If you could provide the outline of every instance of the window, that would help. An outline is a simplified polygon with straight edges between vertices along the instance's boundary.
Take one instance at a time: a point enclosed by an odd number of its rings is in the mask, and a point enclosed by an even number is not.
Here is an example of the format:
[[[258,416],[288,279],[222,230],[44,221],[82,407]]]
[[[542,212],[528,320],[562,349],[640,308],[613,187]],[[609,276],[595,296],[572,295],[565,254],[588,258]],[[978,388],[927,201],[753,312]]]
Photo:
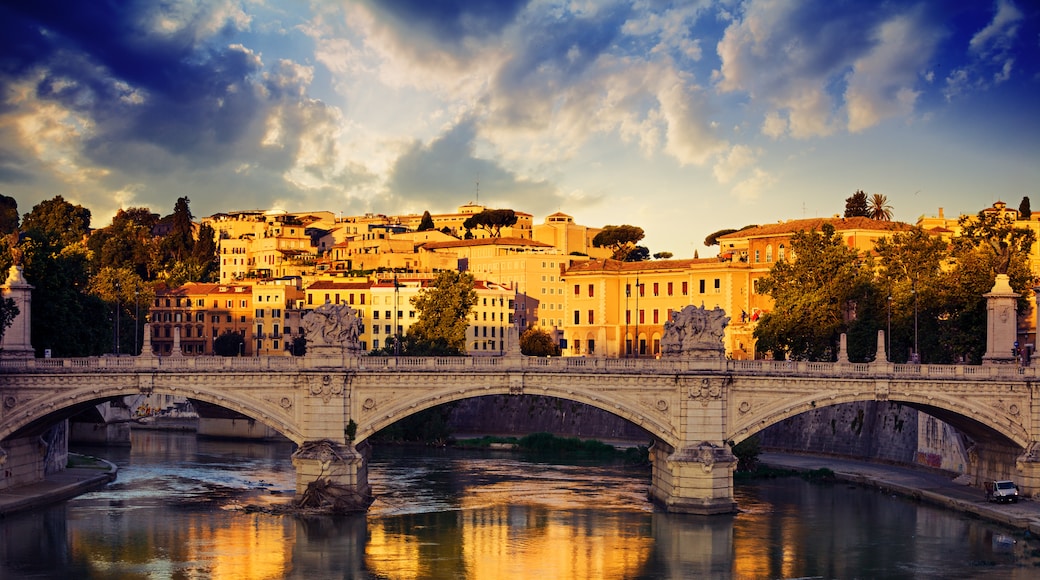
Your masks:
[[[705,291],[705,280],[701,279],[700,281],[699,279],[699,293],[704,295]]]
[[[373,339],[373,349],[378,349],[379,347],[379,339]]]
[[[658,325],[659,321],[659,313],[658,309],[654,309],[653,312],[653,323]]]
[[[387,324],[388,325],[384,325],[384,333],[389,335],[390,333],[391,335],[391,325]]]
[[[639,296],[641,297],[645,296],[645,284],[638,284],[638,288]]]
[[[594,324],[594,310],[588,310],[587,313],[588,324]]]
[[[721,279],[717,278],[715,279],[714,280],[714,288],[715,294],[717,294],[721,293]]]
[[[688,282],[683,280],[682,285],[682,295],[688,295]]]
[[[576,295],[576,296],[580,294],[580,285],[578,284],[574,284],[574,295]]]
[[[589,284],[588,287],[588,296],[590,297],[594,297],[594,284]]]
[[[782,243],[778,248],[778,261],[784,261],[785,259],[785,247]]]
[[[588,343],[587,347],[588,351],[588,354],[594,354],[595,350],[595,341],[592,339],[590,339],[586,342]]]
[[[767,263],[772,262],[773,254],[773,249],[771,244],[767,245],[765,254],[766,260]]]
[[[384,310],[385,318],[387,320],[391,319],[391,312],[390,310],[386,310],[385,312]]]
[[[380,333],[380,329],[379,325],[373,325],[373,334],[378,334]]]
[[[641,324],[645,323],[644,314],[644,310],[640,309],[638,313],[639,323]]]
[[[373,310],[373,319],[375,320],[379,320],[380,316],[380,311],[376,310]]]
[[[264,310],[262,309],[256,309],[255,314],[255,318],[264,318]]]
[[[574,343],[573,352],[578,353],[580,354],[581,350],[581,341],[575,338]]]
[[[673,293],[673,283],[668,281],[667,286],[667,295],[672,297]]]
[[[659,296],[659,283],[654,281],[653,286],[653,293],[654,297]]]
[[[626,325],[631,323],[631,312],[630,310],[626,310],[625,315],[625,321]]]
[[[760,250],[756,249],[754,252],[754,262],[758,264],[761,260],[760,259]]]
[[[574,310],[576,311],[573,311],[573,321],[575,325],[581,324],[580,323],[580,313],[578,310]]]

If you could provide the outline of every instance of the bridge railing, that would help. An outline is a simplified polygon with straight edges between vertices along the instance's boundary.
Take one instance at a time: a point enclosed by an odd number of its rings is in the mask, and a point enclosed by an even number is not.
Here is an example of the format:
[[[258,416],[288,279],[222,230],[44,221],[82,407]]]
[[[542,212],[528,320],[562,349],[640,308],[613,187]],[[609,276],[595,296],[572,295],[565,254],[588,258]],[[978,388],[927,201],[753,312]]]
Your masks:
[[[1034,379],[1040,377],[1040,369],[1034,366],[1000,365],[946,365],[788,361],[666,358],[656,359],[573,357],[338,357],[327,358],[281,356],[227,357],[205,356],[151,357],[115,356],[72,358],[0,358],[0,373],[73,373],[86,372],[129,373],[151,371],[255,372],[268,371],[342,370],[413,372],[436,371],[477,372],[526,370],[538,372],[663,374],[694,372],[805,376],[892,377],[980,380],[989,378]]]

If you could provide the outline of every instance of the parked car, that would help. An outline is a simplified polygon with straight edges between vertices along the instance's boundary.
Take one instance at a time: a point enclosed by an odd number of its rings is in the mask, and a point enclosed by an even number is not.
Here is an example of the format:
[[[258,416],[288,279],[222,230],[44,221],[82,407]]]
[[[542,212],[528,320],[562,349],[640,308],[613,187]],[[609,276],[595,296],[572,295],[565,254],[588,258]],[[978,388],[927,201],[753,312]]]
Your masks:
[[[1008,480],[1002,480],[1000,481],[989,481],[985,482],[986,497],[987,501],[1006,502],[1011,502],[1013,503],[1018,501],[1019,494],[1017,485],[1013,482]]]

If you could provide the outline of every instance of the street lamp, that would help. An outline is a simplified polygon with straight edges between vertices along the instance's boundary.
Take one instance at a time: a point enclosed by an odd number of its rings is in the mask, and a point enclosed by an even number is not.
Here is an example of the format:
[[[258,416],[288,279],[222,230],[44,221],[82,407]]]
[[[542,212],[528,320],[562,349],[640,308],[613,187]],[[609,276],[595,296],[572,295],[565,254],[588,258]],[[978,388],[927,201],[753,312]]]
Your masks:
[[[892,296],[888,295],[888,327],[886,335],[886,353],[891,358],[891,322],[892,300]]]
[[[626,298],[625,339],[625,357],[627,358],[631,353],[631,349],[629,345],[629,320],[631,317],[631,311],[629,307],[629,300],[631,292],[631,286],[627,279],[625,289]]]
[[[914,305],[914,313],[915,317],[914,322],[914,364],[920,364],[920,357],[918,347],[918,296],[916,290],[916,286],[917,280],[915,279],[913,287]]]
[[[119,357],[120,351],[120,294],[121,286],[118,280],[115,282],[116,296],[116,306],[115,329],[115,354]]]
[[[139,354],[139,344],[138,342],[139,326],[138,322],[139,318],[139,289],[135,287],[134,296],[135,294],[135,316],[134,318],[135,322],[134,345],[134,353],[135,355]]]
[[[635,344],[636,358],[642,355],[639,334],[639,298],[641,293],[641,289],[638,276],[637,276],[635,284],[636,294],[636,299],[635,308],[636,312],[635,333]]]

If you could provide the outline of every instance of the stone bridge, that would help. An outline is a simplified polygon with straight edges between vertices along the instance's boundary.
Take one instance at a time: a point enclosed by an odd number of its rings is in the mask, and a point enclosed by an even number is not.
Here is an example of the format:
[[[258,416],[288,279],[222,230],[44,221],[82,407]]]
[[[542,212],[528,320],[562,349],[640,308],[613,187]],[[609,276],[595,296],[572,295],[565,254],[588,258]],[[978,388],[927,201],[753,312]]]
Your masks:
[[[285,435],[299,447],[292,458],[297,471],[296,492],[299,498],[311,482],[324,481],[344,486],[369,497],[364,442],[382,428],[424,409],[463,399],[489,395],[544,395],[595,406],[639,425],[653,436],[651,497],[671,511],[704,514],[734,512],[732,446],[771,425],[814,408],[858,401],[889,401],[904,404],[947,422],[976,440],[970,471],[975,480],[1011,476],[1028,496],[1040,492],[1040,416],[1036,368],[1011,365],[954,366],[893,364],[883,361],[864,364],[682,358],[634,359],[524,357],[515,352],[499,357],[408,358],[356,356],[350,353],[246,358],[153,356],[148,348],[141,356],[64,359],[0,358],[0,448],[17,439],[37,437],[53,424],[101,402],[133,394],[172,394],[212,403],[245,415]],[[6,452],[0,449],[0,463],[6,462]]]

